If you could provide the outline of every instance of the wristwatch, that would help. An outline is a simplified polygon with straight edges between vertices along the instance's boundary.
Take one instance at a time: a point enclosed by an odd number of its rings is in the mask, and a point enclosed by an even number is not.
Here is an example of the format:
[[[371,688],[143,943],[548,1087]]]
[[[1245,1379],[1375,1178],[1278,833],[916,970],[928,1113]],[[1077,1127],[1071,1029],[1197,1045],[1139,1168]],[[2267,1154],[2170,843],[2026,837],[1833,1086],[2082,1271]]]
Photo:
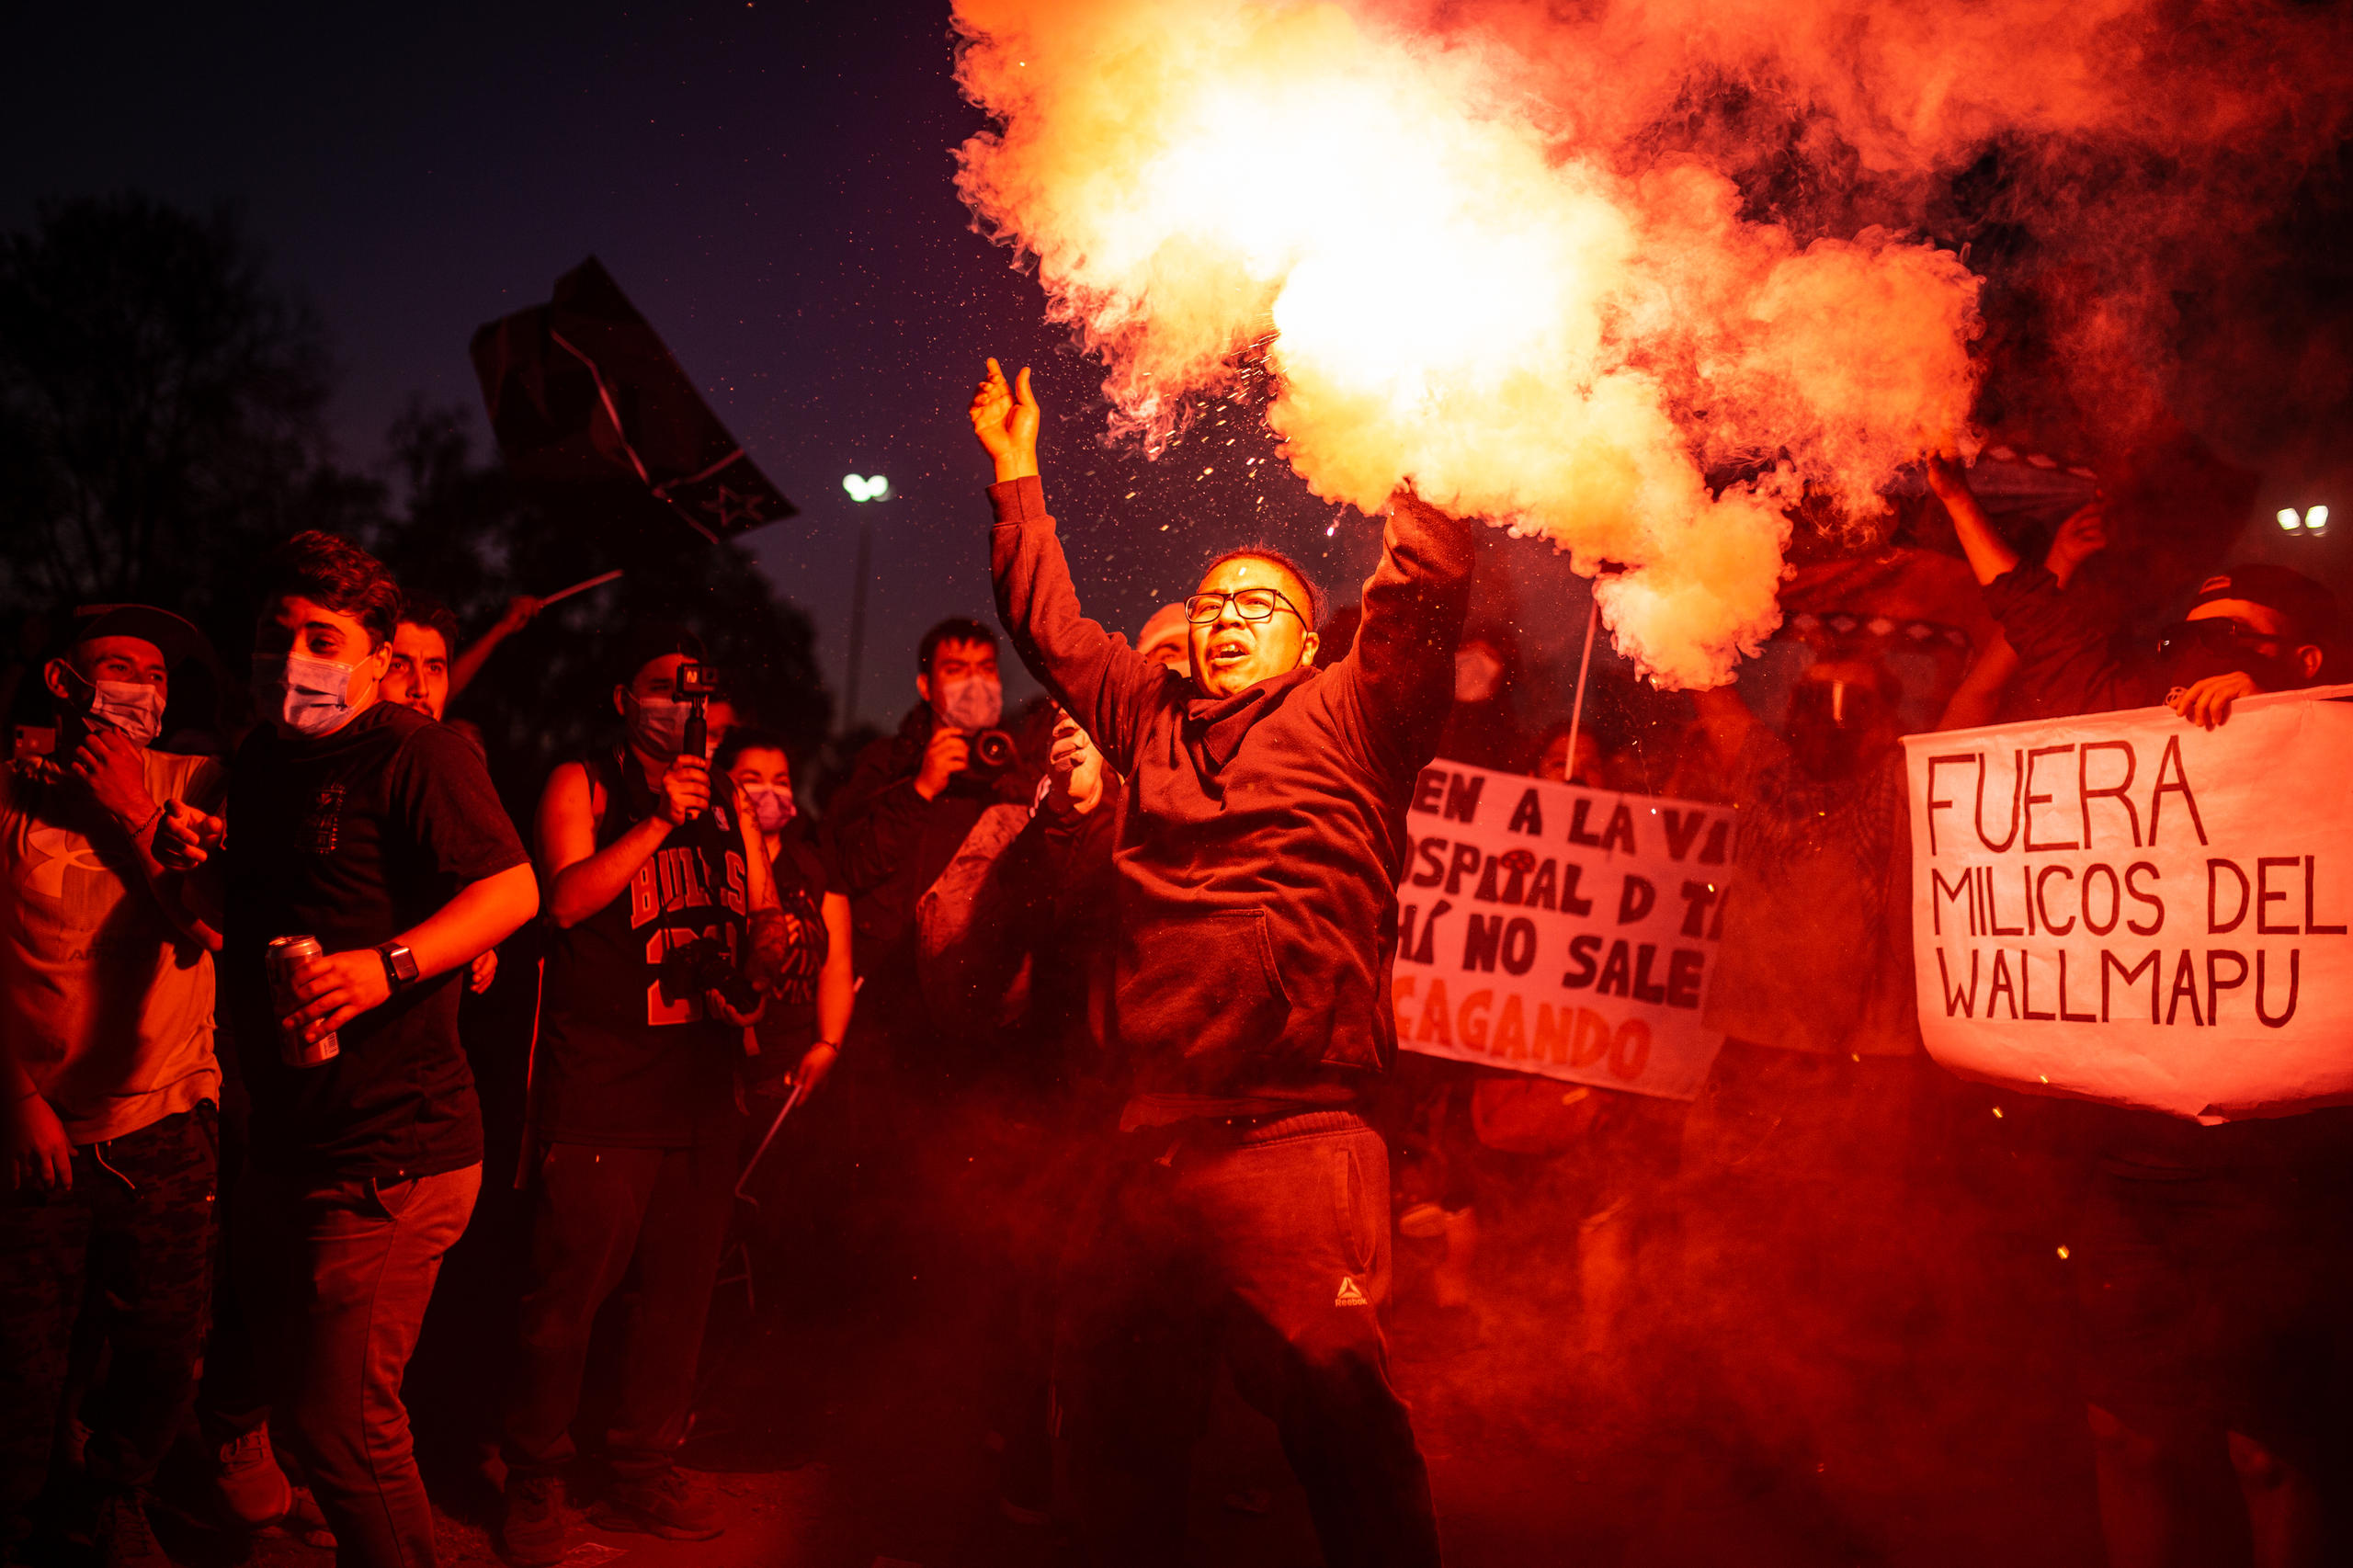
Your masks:
[[[388,942],[379,946],[376,949],[382,960],[390,988],[395,993],[420,978],[418,967],[410,948],[397,942]]]

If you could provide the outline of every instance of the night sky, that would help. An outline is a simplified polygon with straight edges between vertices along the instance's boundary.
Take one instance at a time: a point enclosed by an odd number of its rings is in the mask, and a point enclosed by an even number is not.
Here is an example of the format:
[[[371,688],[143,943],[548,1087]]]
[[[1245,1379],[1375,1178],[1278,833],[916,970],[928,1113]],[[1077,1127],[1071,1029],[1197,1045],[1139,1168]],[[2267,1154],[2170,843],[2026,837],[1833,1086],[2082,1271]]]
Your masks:
[[[1091,613],[1131,631],[1161,599],[1181,591],[1213,548],[1260,539],[1300,553],[1347,596],[1370,562],[1375,526],[1314,500],[1243,415],[1195,436],[1156,463],[1103,446],[1098,377],[1044,321],[1041,291],[972,228],[952,185],[952,149],[981,122],[955,90],[944,4],[818,5],[732,4],[131,8],[97,4],[17,12],[0,76],[0,225],[26,226],[40,198],[137,189],[199,210],[237,201],[275,276],[310,298],[328,324],[341,369],[330,422],[342,462],[376,465],[386,429],[413,396],[467,408],[487,441],[465,345],[479,323],[546,298],[554,277],[591,253],[600,257],[801,516],[749,536],[781,591],[815,618],[825,677],[841,693],[858,512],[840,486],[845,473],[888,475],[893,499],[867,508],[877,533],[861,711],[888,722],[911,700],[914,650],[924,627],[950,613],[987,615],[985,468],[962,412],[984,354],[1034,366],[1050,411],[1043,460]],[[1566,586],[1563,617],[1582,628],[1583,597]]]
[[[1156,463],[1105,444],[1097,374],[1044,319],[1041,291],[972,228],[952,186],[952,149],[981,123],[953,85],[947,6],[938,0],[844,6],[782,3],[264,7],[124,6],[85,3],[18,10],[0,71],[0,225],[28,225],[37,199],[138,189],[192,209],[238,202],[275,275],[313,301],[328,324],[342,370],[330,424],[345,464],[376,465],[388,426],[414,397],[466,409],[483,431],[466,343],[479,323],[545,299],[556,275],[595,253],[666,339],[723,419],[803,515],[750,536],[764,568],[817,622],[822,669],[841,692],[859,512],[877,529],[861,714],[887,723],[911,700],[914,647],[925,626],[950,613],[986,615],[984,467],[962,413],[984,354],[1035,366],[1049,412],[1043,462],[1089,611],[1130,631],[1217,551],[1248,539],[1290,550],[1350,598],[1378,544],[1375,525],[1310,496],[1244,413],[1209,422]],[[1511,573],[1483,573],[1483,614],[1514,616],[1536,666],[1572,670],[1588,598],[1546,546],[1491,539]],[[888,475],[893,499],[860,509],[840,486],[847,473]],[[2265,505],[2320,499],[2307,473],[2274,476]]]

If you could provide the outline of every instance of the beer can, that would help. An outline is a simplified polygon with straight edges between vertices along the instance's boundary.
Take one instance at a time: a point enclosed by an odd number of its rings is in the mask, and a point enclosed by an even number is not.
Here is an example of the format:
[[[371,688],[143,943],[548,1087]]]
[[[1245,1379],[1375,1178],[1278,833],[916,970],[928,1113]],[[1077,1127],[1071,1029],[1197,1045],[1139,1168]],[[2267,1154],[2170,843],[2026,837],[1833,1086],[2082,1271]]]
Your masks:
[[[322,955],[324,948],[313,935],[277,937],[268,945],[265,959],[275,1012],[281,1021],[301,1005],[293,988],[294,970],[302,960]],[[279,1028],[280,1058],[289,1067],[302,1068],[322,1065],[340,1053],[337,1034],[332,1033],[314,1042],[305,1041],[298,1031],[281,1025]]]

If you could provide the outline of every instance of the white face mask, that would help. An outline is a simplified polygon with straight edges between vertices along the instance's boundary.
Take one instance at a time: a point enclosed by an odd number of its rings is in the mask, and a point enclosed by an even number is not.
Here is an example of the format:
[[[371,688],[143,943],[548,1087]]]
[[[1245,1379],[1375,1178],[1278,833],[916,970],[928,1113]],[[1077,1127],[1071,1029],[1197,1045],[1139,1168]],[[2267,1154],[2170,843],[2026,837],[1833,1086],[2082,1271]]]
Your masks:
[[[640,698],[631,695],[631,711],[629,727],[632,740],[639,750],[653,756],[665,758],[676,756],[682,750],[685,726],[692,704],[664,698]]]
[[[791,793],[765,785],[745,787],[745,793],[756,824],[763,833],[779,832],[797,815],[797,801]]]
[[[254,656],[256,694],[263,699],[266,712],[270,694],[276,694],[277,718],[288,728],[309,737],[332,733],[347,722],[352,713],[351,687],[356,666],[294,653]]]
[[[94,695],[85,715],[90,722],[109,727],[140,747],[149,746],[159,733],[166,699],[164,691],[153,684],[100,680],[94,683]]]
[[[940,685],[939,711],[949,723],[966,732],[995,728],[1002,719],[1003,695],[1001,680],[994,676],[967,676],[947,680]]]
[[[1457,702],[1479,702],[1490,700],[1495,696],[1503,672],[1500,661],[1485,649],[1474,647],[1457,652],[1454,697]]]

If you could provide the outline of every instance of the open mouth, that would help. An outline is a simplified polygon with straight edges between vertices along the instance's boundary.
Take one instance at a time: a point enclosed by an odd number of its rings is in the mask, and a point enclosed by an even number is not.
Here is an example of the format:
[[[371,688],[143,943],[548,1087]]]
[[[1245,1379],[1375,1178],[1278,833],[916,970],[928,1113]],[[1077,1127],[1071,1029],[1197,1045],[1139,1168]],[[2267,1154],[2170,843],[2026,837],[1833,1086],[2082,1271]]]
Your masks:
[[[1209,662],[1213,668],[1226,668],[1238,665],[1249,656],[1249,649],[1247,643],[1239,639],[1219,639],[1211,642],[1208,651]]]

